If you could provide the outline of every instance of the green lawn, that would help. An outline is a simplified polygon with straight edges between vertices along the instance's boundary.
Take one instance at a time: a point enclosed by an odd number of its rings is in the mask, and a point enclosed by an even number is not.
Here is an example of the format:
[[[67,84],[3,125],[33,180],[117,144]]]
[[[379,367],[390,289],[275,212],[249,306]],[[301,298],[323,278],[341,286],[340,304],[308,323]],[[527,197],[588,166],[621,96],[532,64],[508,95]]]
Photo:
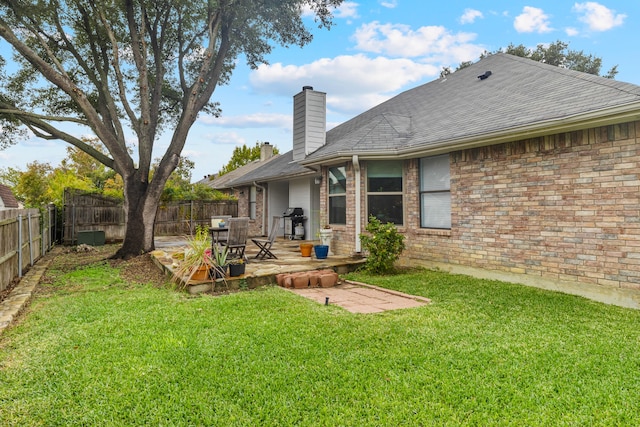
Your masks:
[[[424,307],[370,315],[351,314],[337,307],[320,305],[275,287],[217,297],[192,297],[171,290],[125,282],[119,275],[120,269],[99,262],[75,271],[53,274],[57,278],[33,302],[20,324],[0,335],[0,426],[152,425],[157,426],[310,426],[529,425],[640,425],[640,311],[608,306],[579,298],[515,285],[426,271],[383,277],[354,274],[353,279],[429,297],[434,303]]]

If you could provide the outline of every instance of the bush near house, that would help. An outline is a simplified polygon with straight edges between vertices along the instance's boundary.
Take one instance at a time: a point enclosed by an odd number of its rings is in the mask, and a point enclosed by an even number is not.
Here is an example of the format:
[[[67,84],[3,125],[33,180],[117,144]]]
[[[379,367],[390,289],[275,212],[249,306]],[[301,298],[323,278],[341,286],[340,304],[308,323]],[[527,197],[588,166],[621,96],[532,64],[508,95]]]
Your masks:
[[[393,272],[395,263],[399,258],[401,253],[405,249],[404,236],[398,232],[396,226],[392,223],[388,223],[384,224],[374,216],[370,216],[366,231],[371,234],[364,234],[360,235],[361,242],[366,252],[368,253],[365,268],[370,272],[376,274],[387,274]]]

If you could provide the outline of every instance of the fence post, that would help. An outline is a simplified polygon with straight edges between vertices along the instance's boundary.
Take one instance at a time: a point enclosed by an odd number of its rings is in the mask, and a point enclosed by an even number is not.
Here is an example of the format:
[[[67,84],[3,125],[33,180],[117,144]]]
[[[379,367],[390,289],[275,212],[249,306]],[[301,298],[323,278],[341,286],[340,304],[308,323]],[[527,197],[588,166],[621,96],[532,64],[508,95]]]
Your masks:
[[[193,200],[190,200],[190,234],[193,235],[194,231],[193,216],[194,204]]]
[[[71,236],[71,245],[74,245],[75,241],[75,204],[72,204],[72,217]]]
[[[29,266],[33,266],[34,261],[33,258],[33,244],[32,240],[33,236],[32,235],[31,216],[31,212],[27,212],[27,229],[28,237],[29,259]]]
[[[41,256],[44,256],[45,252],[45,233],[46,227],[44,213],[41,209],[41,213],[39,221],[40,238],[41,242],[40,248],[41,252]]]
[[[22,277],[22,270],[23,270],[22,266],[23,262],[22,257],[22,214],[19,214],[18,217],[18,271],[19,277]]]
[[[55,204],[49,203],[47,211],[48,212],[49,230],[49,251],[52,248],[57,236],[57,227],[56,208]]]

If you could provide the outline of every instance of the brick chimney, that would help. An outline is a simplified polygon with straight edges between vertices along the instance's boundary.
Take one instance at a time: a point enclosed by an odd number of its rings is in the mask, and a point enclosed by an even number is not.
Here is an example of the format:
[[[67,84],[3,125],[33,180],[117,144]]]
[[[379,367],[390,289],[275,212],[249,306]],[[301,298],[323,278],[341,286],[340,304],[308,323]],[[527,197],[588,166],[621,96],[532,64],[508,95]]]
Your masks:
[[[303,160],[307,154],[312,153],[325,144],[326,140],[326,93],[313,90],[312,86],[304,86],[301,92],[294,96],[293,127],[293,160],[298,161]]]

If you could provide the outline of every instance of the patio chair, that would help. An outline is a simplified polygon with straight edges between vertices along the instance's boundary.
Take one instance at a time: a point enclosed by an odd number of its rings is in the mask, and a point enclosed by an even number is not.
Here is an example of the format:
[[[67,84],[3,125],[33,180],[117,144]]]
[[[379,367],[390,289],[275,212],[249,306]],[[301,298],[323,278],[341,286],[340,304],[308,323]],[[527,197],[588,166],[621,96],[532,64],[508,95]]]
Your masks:
[[[280,217],[274,215],[271,228],[269,235],[267,239],[251,239],[253,243],[257,245],[260,249],[258,253],[255,257],[256,258],[264,259],[266,257],[270,258],[277,259],[277,256],[271,252],[271,248],[276,238],[277,234],[279,230]]]
[[[241,217],[237,218],[231,218],[227,219],[228,237],[226,242],[219,242],[228,248],[228,257],[235,258],[246,259],[245,254],[246,242],[248,233],[249,219],[248,217]]]

